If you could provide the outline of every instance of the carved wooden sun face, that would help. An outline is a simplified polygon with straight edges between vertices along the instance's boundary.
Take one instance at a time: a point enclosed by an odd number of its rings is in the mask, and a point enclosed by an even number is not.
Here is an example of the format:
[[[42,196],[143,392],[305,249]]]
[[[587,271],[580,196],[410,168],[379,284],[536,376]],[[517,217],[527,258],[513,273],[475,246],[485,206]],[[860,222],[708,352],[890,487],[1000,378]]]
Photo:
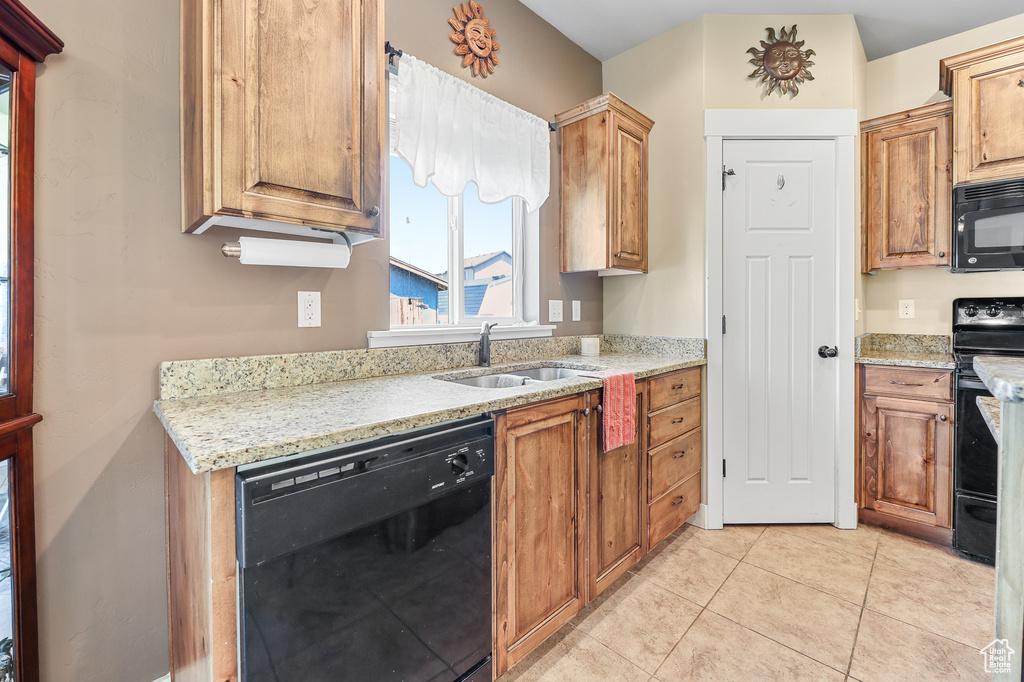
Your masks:
[[[483,8],[473,0],[453,8],[454,18],[448,19],[449,25],[456,31],[449,35],[450,40],[456,44],[455,53],[463,57],[462,67],[472,67],[474,77],[480,75],[485,77],[494,72],[494,68],[500,62],[494,52],[500,48],[499,43],[493,39],[497,32],[489,26],[490,19],[483,16]]]
[[[754,55],[750,62],[758,67],[748,78],[760,78],[760,82],[765,83],[769,95],[778,88],[780,95],[791,92],[794,97],[799,91],[798,85],[806,80],[815,80],[807,68],[815,64],[808,58],[816,53],[812,50],[800,50],[805,41],[796,41],[797,28],[795,24],[789,32],[783,27],[777,39],[773,28],[767,28],[768,41],[760,41],[762,50],[752,47],[746,51]]]

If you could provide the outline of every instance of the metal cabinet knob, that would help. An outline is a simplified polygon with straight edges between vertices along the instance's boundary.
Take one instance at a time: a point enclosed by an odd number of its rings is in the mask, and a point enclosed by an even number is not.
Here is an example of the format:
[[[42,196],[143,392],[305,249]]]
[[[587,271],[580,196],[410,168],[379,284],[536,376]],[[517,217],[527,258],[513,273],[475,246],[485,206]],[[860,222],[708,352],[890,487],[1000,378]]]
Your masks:
[[[366,213],[370,217],[376,217],[380,214],[380,210],[379,206],[374,206]]]

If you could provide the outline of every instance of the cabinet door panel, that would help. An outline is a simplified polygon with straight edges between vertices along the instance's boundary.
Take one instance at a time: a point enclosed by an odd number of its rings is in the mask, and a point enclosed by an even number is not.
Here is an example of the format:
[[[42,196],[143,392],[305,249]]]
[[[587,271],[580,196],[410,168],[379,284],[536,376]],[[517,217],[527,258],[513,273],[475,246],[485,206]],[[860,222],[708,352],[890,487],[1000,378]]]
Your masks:
[[[609,261],[612,267],[626,267],[646,270],[646,210],[647,200],[646,153],[645,134],[641,129],[616,115],[613,119],[613,160],[614,166],[611,186],[613,190],[613,205],[609,246]]]
[[[949,264],[951,192],[950,165],[952,117],[949,103],[942,103],[864,124],[865,261],[864,268],[868,270],[932,267]]]
[[[591,484],[591,543],[590,547],[591,599],[602,591],[639,559],[643,552],[646,502],[644,491],[644,454],[642,446],[643,404],[643,388],[641,383],[636,396],[637,416],[634,443],[609,452],[603,452],[600,435],[601,417],[595,412],[590,424],[591,460],[590,476]]]
[[[576,585],[575,480],[575,414],[569,413],[510,431],[509,438],[513,530],[512,555],[515,590],[515,618],[512,629],[516,636],[525,634],[578,596]]]
[[[377,0],[351,0],[329,3],[269,3],[258,0],[235,0],[223,3],[221,91],[221,181],[215,208],[219,213],[375,233],[379,231],[383,128],[380,88],[383,80],[381,7]]]
[[[952,404],[878,397],[865,399],[865,412],[872,416],[865,424],[868,430],[864,468],[864,506],[899,518],[949,529],[951,518],[951,458]]]

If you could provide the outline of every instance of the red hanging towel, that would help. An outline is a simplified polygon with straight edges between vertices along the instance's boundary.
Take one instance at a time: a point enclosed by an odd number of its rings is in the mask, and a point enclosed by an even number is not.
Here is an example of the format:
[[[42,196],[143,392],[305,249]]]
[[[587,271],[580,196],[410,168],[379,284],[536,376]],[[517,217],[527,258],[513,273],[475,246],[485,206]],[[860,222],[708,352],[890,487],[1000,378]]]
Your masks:
[[[602,440],[603,452],[608,452],[623,446],[631,444],[635,441],[636,421],[636,392],[634,375],[630,372],[618,370],[604,370],[606,371],[589,372],[583,376],[591,376],[603,379],[602,420]]]

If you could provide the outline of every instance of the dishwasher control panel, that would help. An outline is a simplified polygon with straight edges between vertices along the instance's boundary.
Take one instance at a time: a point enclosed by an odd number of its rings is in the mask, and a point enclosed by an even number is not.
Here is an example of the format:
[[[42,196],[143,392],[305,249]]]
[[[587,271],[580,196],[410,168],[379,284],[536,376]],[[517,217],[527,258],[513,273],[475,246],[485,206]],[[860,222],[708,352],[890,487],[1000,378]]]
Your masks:
[[[478,478],[491,476],[494,472],[494,439],[482,439],[468,443],[464,443],[442,453],[442,458],[431,464],[429,477],[430,495],[440,494],[464,484],[471,483]]]

